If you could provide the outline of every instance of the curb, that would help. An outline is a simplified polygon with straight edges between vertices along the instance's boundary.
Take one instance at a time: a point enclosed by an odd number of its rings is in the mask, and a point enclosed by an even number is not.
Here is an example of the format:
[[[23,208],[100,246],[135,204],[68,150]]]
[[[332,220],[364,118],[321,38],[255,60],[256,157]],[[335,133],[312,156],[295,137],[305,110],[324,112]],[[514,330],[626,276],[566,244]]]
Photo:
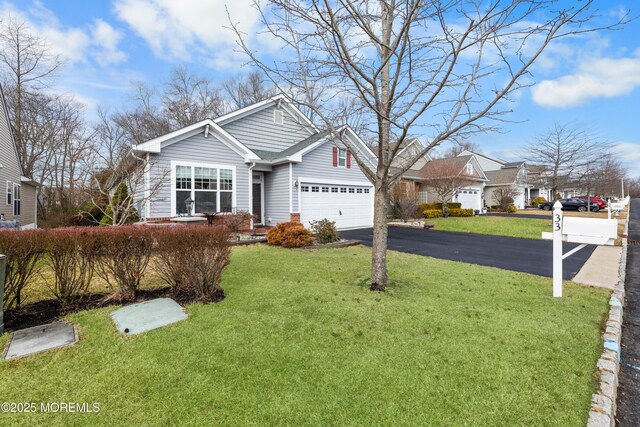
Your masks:
[[[598,393],[592,395],[592,402],[586,427],[610,427],[615,426],[617,391],[619,380],[621,344],[624,299],[625,295],[625,284],[628,238],[622,237],[622,251],[619,268],[619,280],[612,293],[609,303],[610,308],[603,339],[603,351],[597,363],[597,367],[600,375],[599,388]],[[627,213],[624,236],[627,235],[630,213],[630,209]]]

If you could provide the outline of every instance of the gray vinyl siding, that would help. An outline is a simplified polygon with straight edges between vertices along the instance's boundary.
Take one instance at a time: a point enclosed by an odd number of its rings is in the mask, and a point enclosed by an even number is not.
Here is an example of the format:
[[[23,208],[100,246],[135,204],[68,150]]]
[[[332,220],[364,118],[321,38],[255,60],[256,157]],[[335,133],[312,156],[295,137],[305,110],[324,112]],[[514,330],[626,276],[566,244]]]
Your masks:
[[[265,174],[264,192],[265,204],[265,211],[266,225],[274,225],[280,222],[285,222],[290,220],[289,189],[292,184],[289,179],[289,164],[273,167],[273,171]],[[294,202],[294,211],[297,204],[297,190],[292,192],[295,197]]]
[[[273,118],[275,106],[271,105],[268,107],[224,125],[222,125],[223,129],[229,133],[250,149],[258,149],[277,152],[281,151],[296,143],[308,138],[311,134],[307,124],[291,115],[284,109],[284,120],[282,125],[274,124]]]
[[[21,182],[21,170],[10,127],[5,110],[4,97],[0,94],[0,138],[0,173],[0,213],[4,214],[6,220],[18,220],[22,226],[33,224],[36,222],[36,187]],[[14,183],[21,185],[21,215],[17,216],[13,216],[13,204],[7,205],[6,182],[9,181],[12,183],[12,192]]]
[[[162,180],[162,186],[150,198],[150,213],[148,217],[154,218],[171,216],[171,161],[181,161],[199,163],[207,163],[219,165],[236,166],[236,178],[234,184],[236,195],[236,209],[241,210],[250,210],[249,195],[249,168],[242,157],[210,133],[206,139],[203,132],[162,148],[161,153],[150,155],[151,171],[151,188],[157,180]]]
[[[350,168],[333,166],[333,146],[338,145],[330,141],[323,144],[302,156],[302,162],[294,165],[293,176],[295,180],[300,177],[309,178],[350,181],[365,182],[369,182],[369,180],[356,163],[355,159],[352,156]],[[294,201],[294,208],[297,208],[297,197]]]

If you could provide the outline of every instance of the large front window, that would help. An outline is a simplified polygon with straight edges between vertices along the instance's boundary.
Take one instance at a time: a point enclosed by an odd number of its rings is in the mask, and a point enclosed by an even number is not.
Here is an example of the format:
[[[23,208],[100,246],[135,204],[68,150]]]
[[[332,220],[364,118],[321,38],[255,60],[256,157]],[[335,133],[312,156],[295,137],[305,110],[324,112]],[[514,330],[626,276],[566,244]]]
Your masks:
[[[203,213],[228,212],[232,212],[233,188],[233,170],[222,167],[212,167],[177,165],[175,171],[175,208],[176,214]],[[190,197],[194,202],[193,212],[188,212],[184,202]]]

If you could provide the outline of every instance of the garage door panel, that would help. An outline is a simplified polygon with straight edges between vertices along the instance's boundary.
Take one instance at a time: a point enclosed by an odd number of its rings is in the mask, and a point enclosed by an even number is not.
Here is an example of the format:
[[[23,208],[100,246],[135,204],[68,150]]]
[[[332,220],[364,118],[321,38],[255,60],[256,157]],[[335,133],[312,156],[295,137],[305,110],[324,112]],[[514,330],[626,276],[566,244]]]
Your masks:
[[[373,192],[371,187],[340,185],[317,184],[301,183],[301,220],[307,227],[312,220],[320,220],[326,218],[336,223],[337,228],[343,229],[348,228],[368,227],[372,226],[373,210]]]

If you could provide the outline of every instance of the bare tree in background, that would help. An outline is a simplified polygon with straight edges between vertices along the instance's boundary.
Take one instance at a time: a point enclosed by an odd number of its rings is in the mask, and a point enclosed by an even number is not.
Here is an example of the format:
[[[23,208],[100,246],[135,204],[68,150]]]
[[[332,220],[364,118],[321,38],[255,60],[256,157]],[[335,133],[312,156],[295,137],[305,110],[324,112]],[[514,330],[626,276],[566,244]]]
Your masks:
[[[232,108],[237,109],[243,108],[247,106],[275,96],[278,92],[276,88],[270,84],[259,71],[254,71],[244,76],[240,76],[223,82],[222,87],[229,100]]]
[[[631,198],[640,198],[640,177],[637,177],[633,178],[626,181],[627,191]]]
[[[219,91],[208,78],[198,76],[191,72],[186,67],[182,66],[173,70],[162,95],[162,104],[164,112],[172,127],[180,128],[185,127],[205,119],[212,119],[221,115],[225,112],[225,101]]]
[[[522,78],[550,43],[563,37],[621,25],[626,22],[626,17],[611,24],[591,25],[593,1],[572,1],[562,5],[547,1],[494,1],[490,2],[409,0],[403,1],[354,2],[347,0],[269,0],[255,3],[268,34],[283,43],[283,51],[275,62],[264,60],[246,43],[244,35],[230,16],[240,47],[280,90],[286,89],[293,100],[313,111],[319,121],[348,147],[357,163],[375,186],[371,289],[384,291],[388,283],[386,251],[387,247],[386,212],[391,190],[411,164],[392,170],[391,165],[405,138],[420,133],[427,140],[422,151],[415,156],[415,161],[444,141],[467,138],[474,133],[489,128],[489,119],[502,120],[508,111],[509,95],[524,85]],[[350,117],[334,114],[342,98],[355,103],[376,141],[377,167],[372,168],[353,145],[339,130]]]
[[[443,158],[456,157],[464,151],[479,152],[479,147],[477,144],[470,141],[452,141],[449,147],[445,153],[444,152]]]
[[[462,188],[475,182],[474,176],[468,175],[465,166],[466,162],[461,162],[454,158],[448,158],[446,159],[436,159],[429,162],[423,167],[420,173],[423,180],[423,184],[428,187],[428,192],[435,194],[438,202],[442,204],[443,216],[446,212],[446,206],[457,193],[458,189]]]
[[[49,99],[44,102],[43,98],[48,96],[41,93],[42,89],[46,88],[62,63],[59,57],[50,53],[49,47],[44,40],[34,35],[27,23],[10,16],[7,20],[0,24],[0,64],[3,69],[3,84],[5,95],[10,105],[9,112],[20,161],[25,175],[31,177],[34,172],[36,162],[51,149],[52,140],[47,133],[49,129],[38,129],[43,123],[33,122],[34,119],[42,120],[48,118]],[[38,110],[41,105],[43,111]]]
[[[532,164],[546,166],[546,178],[554,196],[563,187],[581,179],[576,175],[586,176],[591,174],[590,165],[595,159],[605,156],[610,148],[611,144],[595,136],[593,132],[567,124],[555,124],[546,132],[537,136],[524,150],[524,158]]]

